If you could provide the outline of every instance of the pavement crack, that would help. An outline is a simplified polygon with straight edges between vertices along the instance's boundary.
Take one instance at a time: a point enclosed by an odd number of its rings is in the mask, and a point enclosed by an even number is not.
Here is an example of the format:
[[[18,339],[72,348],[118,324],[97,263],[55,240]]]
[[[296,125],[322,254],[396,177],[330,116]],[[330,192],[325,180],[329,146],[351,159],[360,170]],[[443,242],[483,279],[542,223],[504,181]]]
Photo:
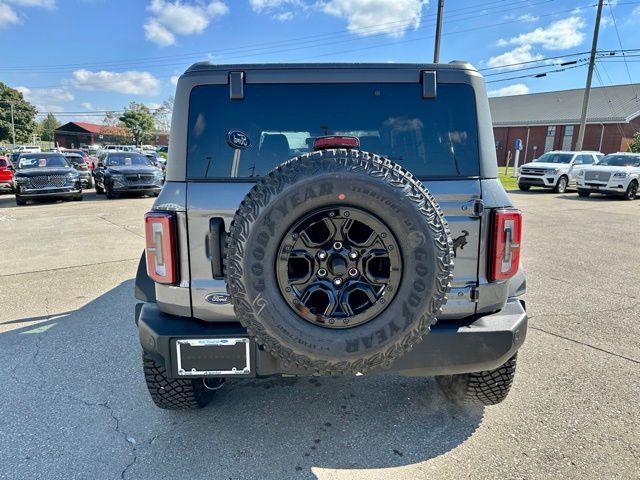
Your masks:
[[[636,309],[640,306],[640,302],[637,302],[627,307],[620,307],[615,309],[607,308],[601,310],[597,310],[591,309],[583,312],[579,311],[568,313],[544,313],[535,315],[535,317],[557,317],[566,318],[596,313],[620,313],[628,311],[632,311]],[[532,316],[528,318],[534,318]]]
[[[11,277],[15,276],[31,274],[36,273],[44,273],[60,271],[68,270],[78,268],[97,266],[109,264],[113,264],[134,261],[138,261],[139,257],[137,258],[132,258],[117,260],[108,261],[85,264],[75,265],[64,267],[60,267],[48,269],[38,270],[23,272],[19,272],[8,274],[0,275],[0,278]]]
[[[529,328],[564,340],[584,346],[606,354],[620,358],[636,364],[640,365],[640,360],[625,356],[600,347],[595,346],[585,342],[578,340],[556,333],[552,332],[536,326],[529,325]],[[533,317],[529,317],[530,321]]]
[[[114,429],[124,440],[127,446],[131,449],[130,453],[132,457],[131,461],[127,463],[121,471],[120,478],[124,480],[126,477],[126,472],[136,463],[137,459],[136,446],[135,442],[130,441],[129,437],[126,432],[122,431],[120,427],[121,422],[119,418],[115,413],[108,400],[103,402],[91,402],[71,395],[67,395],[67,398],[71,400],[82,404],[89,407],[99,407],[107,410],[110,416],[115,423]],[[150,442],[154,441],[157,435],[150,440]]]
[[[107,219],[103,216],[99,215],[97,217],[110,224],[117,227],[122,229],[140,238],[144,238],[144,236],[139,234],[139,233],[133,231],[124,226]]]

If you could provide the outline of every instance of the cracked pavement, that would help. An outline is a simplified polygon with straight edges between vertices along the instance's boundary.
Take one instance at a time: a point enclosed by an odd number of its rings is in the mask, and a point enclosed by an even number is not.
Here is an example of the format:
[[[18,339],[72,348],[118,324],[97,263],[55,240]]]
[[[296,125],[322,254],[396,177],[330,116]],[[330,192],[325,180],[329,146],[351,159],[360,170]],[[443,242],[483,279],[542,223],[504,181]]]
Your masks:
[[[520,354],[515,384],[508,399],[501,405],[484,409],[465,409],[448,404],[431,379],[405,378],[390,375],[350,378],[281,378],[228,382],[208,408],[195,412],[165,412],[154,407],[144,387],[137,333],[133,323],[133,279],[143,243],[142,215],[152,205],[152,199],[124,199],[109,201],[90,192],[82,202],[36,204],[16,209],[12,196],[0,196],[0,225],[0,234],[8,248],[0,261],[0,289],[3,293],[0,314],[0,382],[4,386],[0,404],[0,479],[135,479],[158,478],[272,479],[523,478],[637,478],[640,461],[640,412],[637,405],[640,388],[640,234],[640,203],[599,198],[579,199],[575,193],[512,192],[513,201],[525,212],[523,254],[528,280],[527,306],[531,319],[527,340]]]

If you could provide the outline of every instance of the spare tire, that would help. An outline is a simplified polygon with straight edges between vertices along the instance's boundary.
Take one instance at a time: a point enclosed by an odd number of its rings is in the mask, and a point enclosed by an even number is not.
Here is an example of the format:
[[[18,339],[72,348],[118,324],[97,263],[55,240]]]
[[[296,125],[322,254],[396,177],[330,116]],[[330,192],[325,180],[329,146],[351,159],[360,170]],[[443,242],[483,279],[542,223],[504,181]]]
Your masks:
[[[364,372],[389,366],[393,360],[411,349],[430,329],[445,302],[452,276],[452,242],[448,226],[437,203],[424,186],[407,171],[390,160],[360,150],[324,150],[306,154],[283,163],[256,184],[245,197],[234,216],[227,239],[226,270],[228,289],[236,315],[256,342],[280,358],[283,366],[320,374]]]

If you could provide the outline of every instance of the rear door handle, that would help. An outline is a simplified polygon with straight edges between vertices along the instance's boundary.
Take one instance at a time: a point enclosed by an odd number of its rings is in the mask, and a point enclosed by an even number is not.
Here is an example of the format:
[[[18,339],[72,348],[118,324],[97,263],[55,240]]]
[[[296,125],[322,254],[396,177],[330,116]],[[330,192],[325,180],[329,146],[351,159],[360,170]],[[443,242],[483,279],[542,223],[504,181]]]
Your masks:
[[[224,278],[223,258],[224,250],[224,244],[226,237],[224,222],[221,217],[215,217],[210,219],[210,229],[207,238],[207,252],[211,262],[212,272],[213,279],[220,279]]]

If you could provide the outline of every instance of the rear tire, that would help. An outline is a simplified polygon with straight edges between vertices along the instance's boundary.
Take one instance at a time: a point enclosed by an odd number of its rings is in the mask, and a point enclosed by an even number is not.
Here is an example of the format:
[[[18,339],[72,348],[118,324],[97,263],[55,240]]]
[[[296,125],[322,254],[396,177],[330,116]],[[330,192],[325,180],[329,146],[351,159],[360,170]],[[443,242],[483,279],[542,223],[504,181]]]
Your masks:
[[[86,189],[91,189],[93,186],[93,182],[91,178],[89,178],[89,180],[87,182]]]
[[[27,201],[22,199],[16,194],[15,197],[16,202],[17,206],[23,206],[27,205]]]
[[[97,194],[104,194],[104,189],[96,183],[95,186],[96,195]]]
[[[507,397],[515,376],[517,353],[497,369],[472,373],[443,376],[437,376],[436,380],[447,398],[452,402],[465,405],[488,406],[500,403]]]
[[[519,183],[518,186],[518,188],[522,191],[529,191],[531,187],[528,185],[524,185]]]
[[[568,178],[565,176],[561,176],[558,180],[558,181],[556,185],[553,190],[556,193],[565,193],[567,189],[568,183]]]
[[[152,399],[159,408],[174,410],[180,410],[197,409],[205,407],[212,399],[215,393],[215,390],[210,383],[206,388],[203,379],[175,379],[167,377],[165,368],[154,361],[147,353],[143,352],[143,367],[146,384]],[[216,382],[222,387],[223,381],[222,379]]]
[[[589,197],[591,192],[587,191],[589,190],[578,189],[578,195],[581,197],[585,198]]]

